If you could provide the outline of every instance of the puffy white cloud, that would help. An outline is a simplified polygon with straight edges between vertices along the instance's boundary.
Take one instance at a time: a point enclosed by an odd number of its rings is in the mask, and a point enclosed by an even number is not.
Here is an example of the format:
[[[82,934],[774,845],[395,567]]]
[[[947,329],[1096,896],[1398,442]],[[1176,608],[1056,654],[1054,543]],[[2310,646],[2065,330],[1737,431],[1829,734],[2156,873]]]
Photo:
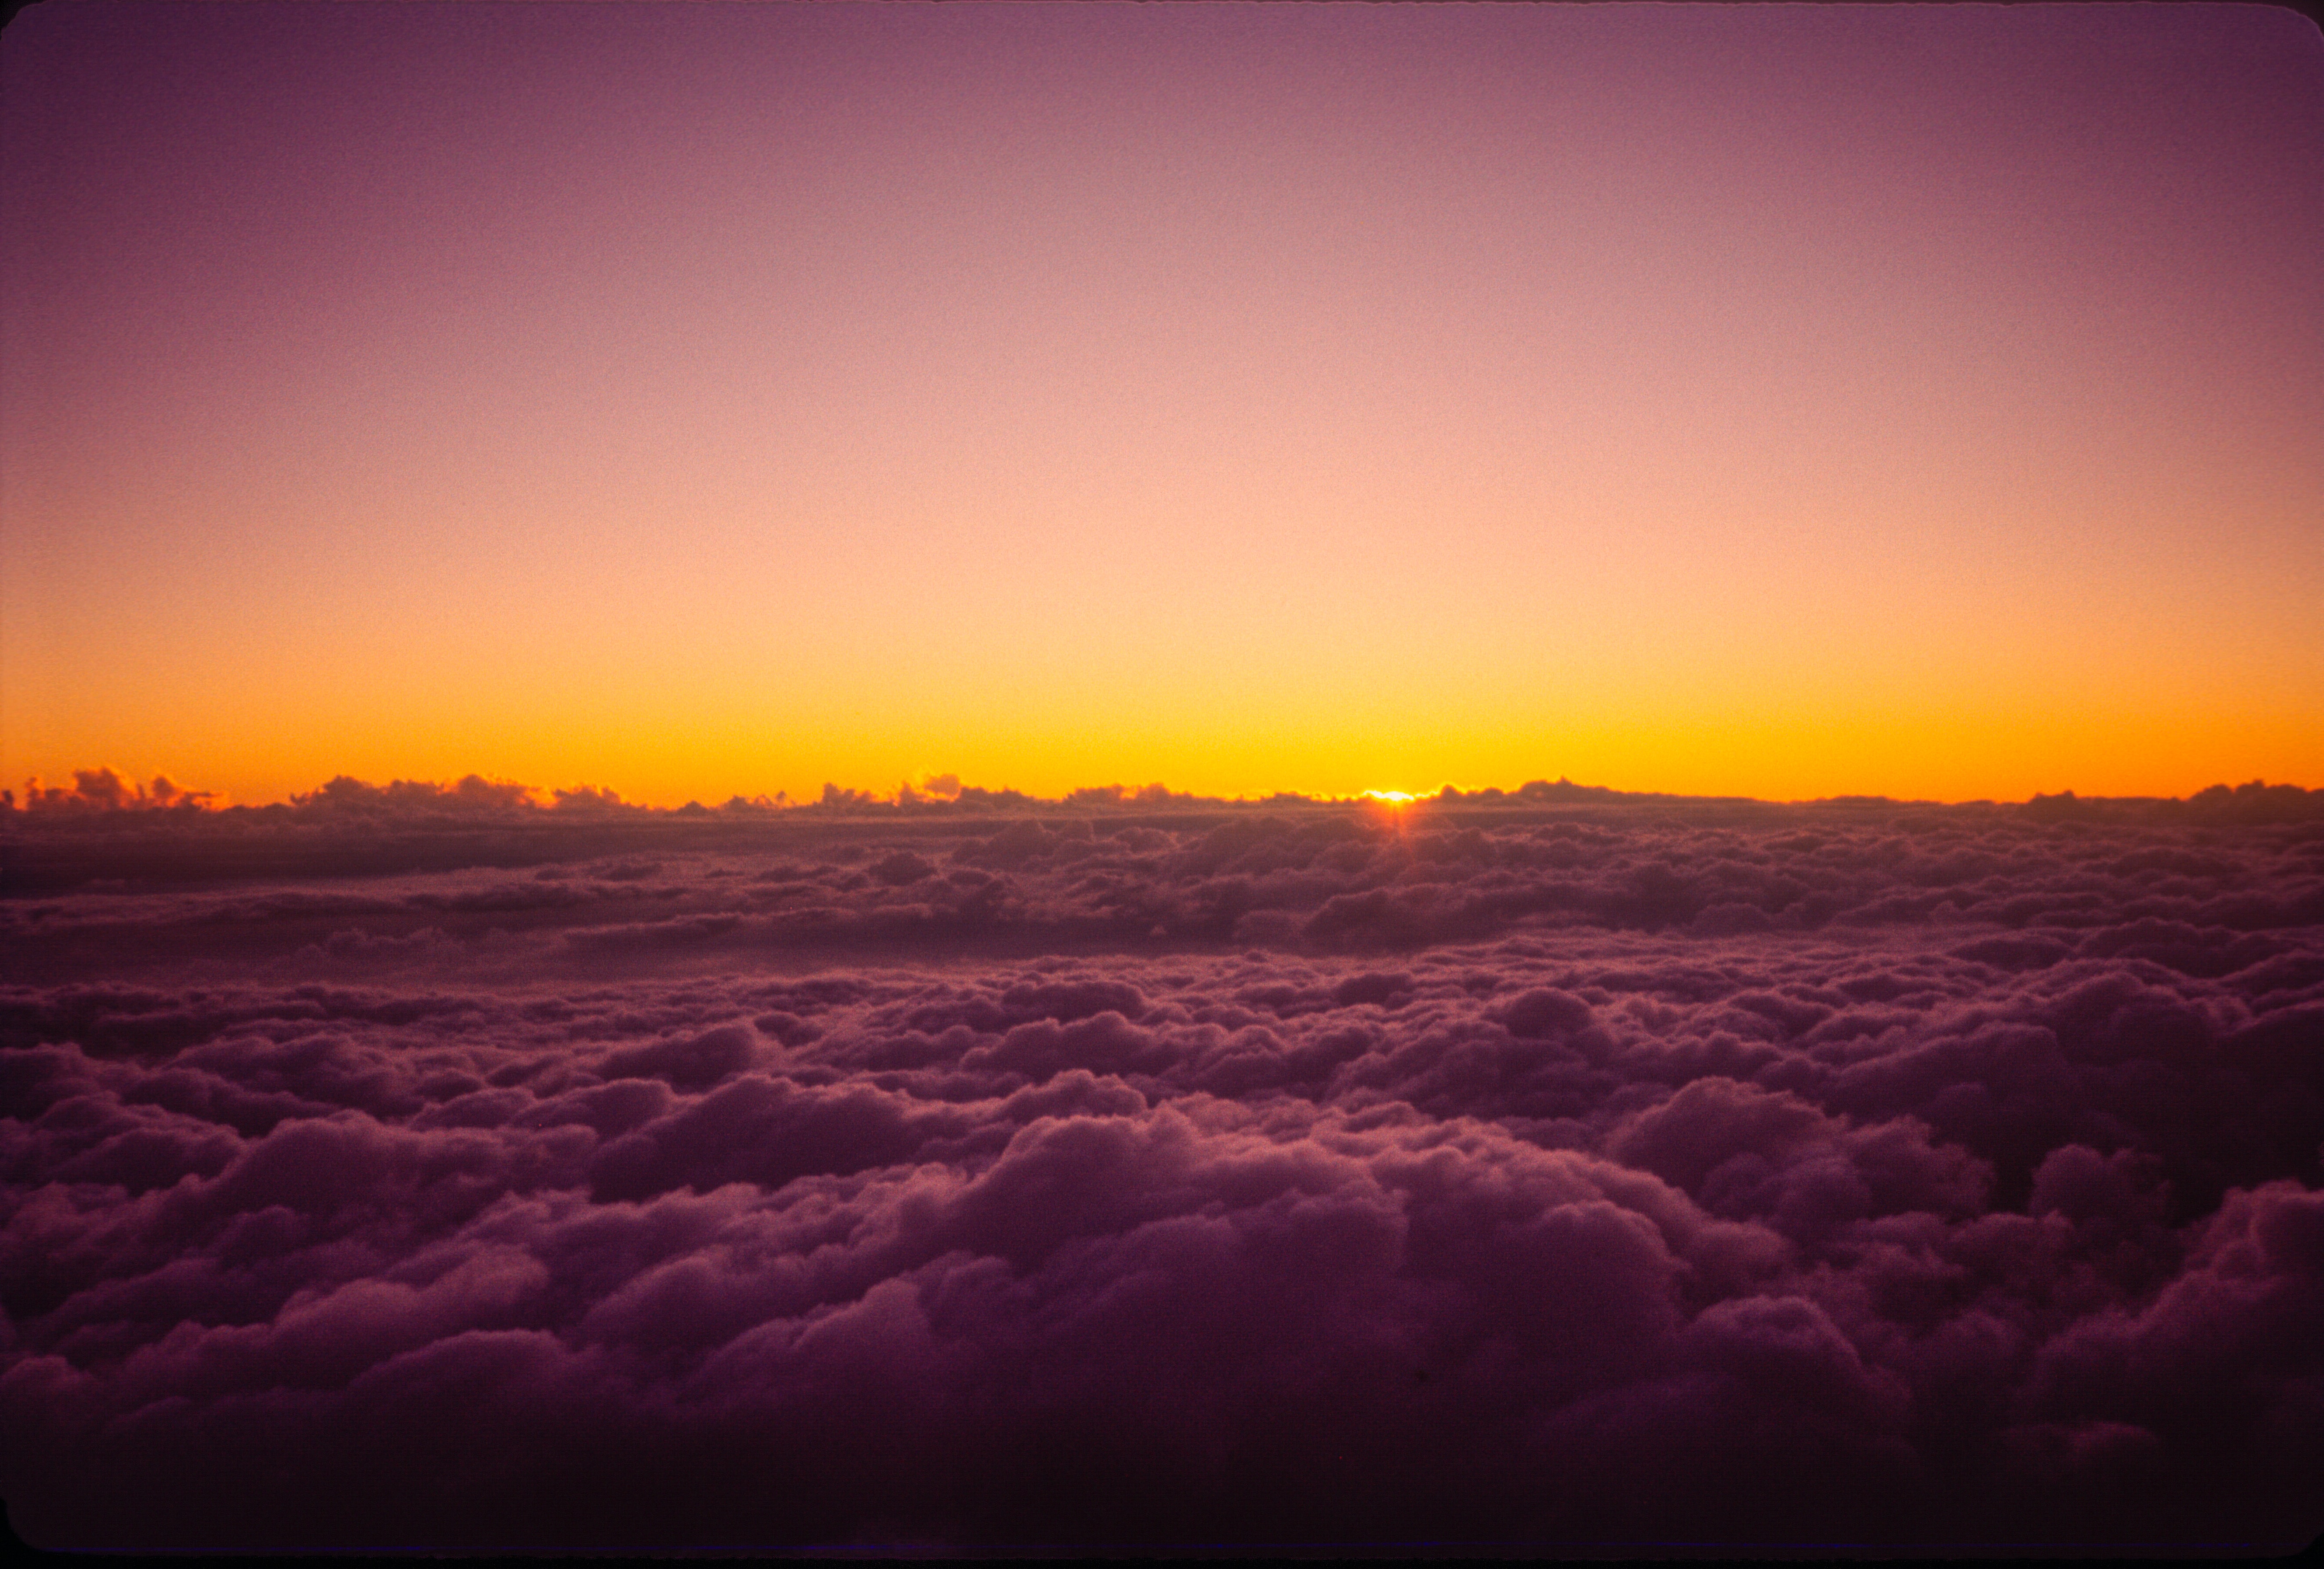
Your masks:
[[[1379,813],[1287,804],[1238,811],[1128,800],[1010,821],[972,811],[583,816],[479,798],[473,824],[344,834],[315,815],[170,817],[163,838],[61,826],[34,846],[49,881],[0,909],[12,958],[0,997],[0,1467],[19,1530],[81,1546],[1220,1540],[2303,1541],[2324,1438],[2315,1343],[2324,1105],[2324,945],[2313,826],[2122,808],[1755,808],[1548,796]]]

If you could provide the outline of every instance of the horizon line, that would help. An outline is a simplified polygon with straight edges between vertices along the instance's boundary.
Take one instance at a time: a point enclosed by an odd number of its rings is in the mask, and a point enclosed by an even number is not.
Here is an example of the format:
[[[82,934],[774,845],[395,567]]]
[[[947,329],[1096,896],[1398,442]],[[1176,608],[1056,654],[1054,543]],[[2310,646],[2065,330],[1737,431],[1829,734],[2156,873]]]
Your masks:
[[[964,784],[956,774],[928,775],[884,793],[825,782],[818,797],[794,799],[787,792],[735,794],[714,808],[695,798],[673,808],[628,800],[610,788],[579,784],[567,789],[470,773],[450,782],[398,779],[379,786],[344,773],[283,800],[236,802],[219,791],[187,789],[161,773],[145,784],[108,767],[74,770],[71,787],[44,785],[38,774],[26,779],[23,792],[0,788],[0,817],[164,813],[179,816],[214,816],[231,813],[374,812],[398,808],[449,809],[463,815],[553,814],[560,817],[812,815],[816,817],[1056,809],[1110,811],[1203,808],[1372,807],[1395,811],[1445,805],[1535,805],[1633,802],[1782,806],[1861,803],[1899,806],[2059,806],[2107,802],[2190,805],[2324,798],[2324,789],[2257,779],[2232,787],[2221,781],[2186,795],[2081,796],[2070,788],[2018,800],[1983,797],[1953,800],[1858,793],[1784,798],[1640,790],[1536,778],[1515,787],[1444,783],[1427,792],[1374,789],[1345,793],[1282,789],[1258,795],[1213,796],[1170,789],[1166,784],[1082,786],[1048,798],[1010,787],[991,788]]]

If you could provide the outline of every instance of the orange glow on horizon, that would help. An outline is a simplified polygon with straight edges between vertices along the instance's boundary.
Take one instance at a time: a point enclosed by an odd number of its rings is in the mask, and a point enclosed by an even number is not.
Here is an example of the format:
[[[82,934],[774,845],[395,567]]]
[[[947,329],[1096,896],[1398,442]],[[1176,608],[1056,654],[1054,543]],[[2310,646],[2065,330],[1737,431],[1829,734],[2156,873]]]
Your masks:
[[[2166,711],[2113,715],[2020,715],[2005,723],[1979,714],[1909,714],[1816,725],[1794,716],[1703,722],[1699,727],[1574,726],[1557,741],[1529,747],[1520,735],[1443,743],[1441,783],[1426,789],[1396,790],[1362,783],[1421,750],[1377,738],[1214,731],[1206,735],[1124,738],[1108,746],[1084,734],[1045,746],[1025,734],[955,750],[941,774],[917,763],[832,746],[832,765],[710,745],[682,730],[661,750],[631,729],[598,754],[549,735],[514,745],[444,743],[410,750],[377,743],[307,761],[214,753],[189,767],[173,755],[149,762],[124,748],[89,749],[130,782],[161,775],[225,803],[260,805],[309,793],[340,774],[380,785],[403,779],[447,785],[470,775],[522,784],[546,805],[558,789],[609,789],[625,802],[659,808],[762,797],[802,805],[820,798],[826,782],[887,800],[907,789],[924,799],[946,799],[964,785],[1050,800],[1128,779],[1157,781],[1179,795],[1259,801],[1281,792],[1323,800],[1362,800],[1396,814],[1432,799],[1446,784],[1465,792],[1557,779],[1627,792],[1787,801],[1862,795],[1939,802],[2024,800],[2037,794],[2184,798],[2210,786],[2257,780],[2324,789],[2319,726],[2246,715]],[[86,763],[10,771],[16,786],[32,772],[53,786]],[[1136,758],[1130,767],[1107,767],[1108,755]]]
[[[0,382],[0,782],[106,765],[263,804],[333,779],[586,782],[654,807],[957,780],[1047,798],[1129,779],[1206,797],[1395,798],[1377,782],[1578,780],[1628,791],[1784,799],[2175,796],[2254,778],[2324,787],[2324,35],[2274,7],[1177,6],[294,7],[33,7],[6,32]],[[522,94],[477,60],[531,61]]]

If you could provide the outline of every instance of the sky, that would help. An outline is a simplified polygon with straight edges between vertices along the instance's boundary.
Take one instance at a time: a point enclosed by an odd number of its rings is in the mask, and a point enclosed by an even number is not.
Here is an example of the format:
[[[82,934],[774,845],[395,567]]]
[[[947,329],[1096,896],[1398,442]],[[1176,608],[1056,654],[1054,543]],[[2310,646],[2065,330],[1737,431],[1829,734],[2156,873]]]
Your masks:
[[[1712,795],[2022,798],[2036,791],[2170,795],[2254,778],[2324,785],[2324,36],[2296,13],[2265,6],[86,5],[30,9],[0,46],[0,773],[11,783],[104,765],[263,802],[338,776],[596,784],[650,803],[893,784],[936,771],[1045,795],[1119,780],[1222,795],[1517,784],[1534,777]]]

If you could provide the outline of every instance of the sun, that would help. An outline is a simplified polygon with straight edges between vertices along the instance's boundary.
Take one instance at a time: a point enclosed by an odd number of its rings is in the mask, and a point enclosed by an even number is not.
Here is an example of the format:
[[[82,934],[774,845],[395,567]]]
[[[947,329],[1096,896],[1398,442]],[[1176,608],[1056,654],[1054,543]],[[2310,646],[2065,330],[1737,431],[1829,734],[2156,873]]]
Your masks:
[[[1422,798],[1416,793],[1396,790],[1369,789],[1359,793],[1361,797],[1397,809],[1401,809]]]

